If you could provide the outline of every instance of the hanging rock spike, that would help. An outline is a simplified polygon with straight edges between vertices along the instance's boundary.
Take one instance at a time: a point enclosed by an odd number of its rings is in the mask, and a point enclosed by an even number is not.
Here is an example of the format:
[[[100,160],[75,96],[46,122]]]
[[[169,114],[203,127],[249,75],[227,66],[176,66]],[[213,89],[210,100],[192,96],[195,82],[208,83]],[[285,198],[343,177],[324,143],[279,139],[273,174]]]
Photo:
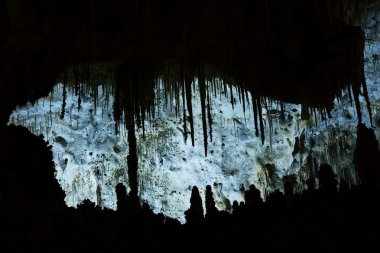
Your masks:
[[[207,139],[207,130],[206,111],[206,89],[205,76],[203,63],[198,66],[198,72],[199,80],[198,80],[200,96],[201,100],[201,106],[202,122],[203,132],[204,144],[205,156],[207,156],[207,144],[208,146]]]
[[[191,136],[192,146],[194,146],[194,123],[193,119],[192,100],[192,86],[191,88],[192,81],[190,77],[189,79],[188,75],[185,79],[186,97],[187,109],[189,113],[189,117],[190,127]]]
[[[211,106],[210,89],[208,85],[206,90],[207,92],[207,113],[209,129],[210,140],[212,143],[212,121]]]
[[[258,119],[258,110],[257,101],[253,94],[251,92],[252,103],[254,115],[255,134],[257,138],[259,136]]]
[[[61,120],[65,119],[64,118],[65,113],[66,101],[66,86],[65,82],[63,86],[62,97],[63,99],[61,112],[60,117]]]
[[[187,125],[186,108],[186,100],[185,83],[185,79],[184,74],[183,65],[180,65],[180,82],[182,93],[181,92],[182,101],[183,119],[184,140],[185,144],[187,143]]]
[[[262,113],[262,108],[260,98],[257,98],[258,113],[259,117],[260,129],[261,138],[262,142],[262,145],[264,145],[265,137],[264,131],[264,127]]]

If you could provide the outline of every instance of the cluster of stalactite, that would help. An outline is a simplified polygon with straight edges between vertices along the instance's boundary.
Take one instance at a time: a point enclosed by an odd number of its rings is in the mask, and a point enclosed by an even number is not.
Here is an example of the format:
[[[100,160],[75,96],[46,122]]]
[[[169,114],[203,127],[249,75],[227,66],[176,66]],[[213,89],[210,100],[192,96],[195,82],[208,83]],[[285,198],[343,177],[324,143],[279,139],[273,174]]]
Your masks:
[[[124,127],[128,130],[135,131],[135,124],[138,129],[142,129],[143,137],[145,136],[145,123],[156,116],[156,106],[159,98],[155,96],[155,91],[164,90],[164,106],[168,109],[175,112],[176,116],[183,118],[184,138],[186,143],[190,131],[191,142],[194,147],[194,118],[192,104],[192,97],[195,92],[199,92],[203,132],[203,140],[205,153],[207,157],[207,150],[208,140],[212,141],[212,98],[218,96],[230,96],[232,109],[237,100],[243,105],[244,114],[248,107],[253,111],[255,132],[257,137],[261,137],[262,145],[265,141],[266,125],[268,129],[270,144],[273,127],[273,121],[272,110],[279,111],[278,119],[283,120],[285,116],[285,106],[283,102],[256,95],[254,91],[251,91],[249,86],[242,84],[233,85],[224,81],[215,69],[205,64],[200,64],[192,69],[180,64],[168,65],[160,70],[143,66],[133,66],[127,64],[113,65],[90,65],[85,64],[78,66],[74,66],[64,72],[62,80],[64,84],[62,108],[60,118],[64,119],[66,94],[68,89],[78,96],[78,110],[80,110],[81,92],[91,92],[96,106],[97,102],[98,87],[103,87],[106,102],[110,94],[114,95],[113,113],[116,133],[120,132],[120,127]],[[366,101],[371,120],[370,103],[364,75],[364,67],[363,48],[359,47],[357,51],[358,66],[351,76],[353,80],[349,77],[340,77],[342,81],[341,91],[346,88],[352,102],[355,102],[359,122],[363,121],[359,98],[361,91]],[[313,116],[316,125],[319,119],[325,119],[330,116],[329,112],[330,106],[318,108],[303,104],[301,112],[301,119],[305,120]],[[233,97],[233,89],[237,90],[238,98]],[[342,99],[342,92],[336,95],[338,100]],[[124,126],[119,125],[122,121]]]
[[[145,133],[145,120],[155,116],[155,89],[162,84],[165,92],[165,105],[170,105],[177,115],[183,117],[184,137],[186,142],[189,126],[192,145],[194,145],[194,128],[192,104],[192,93],[199,92],[201,106],[205,153],[206,156],[208,139],[212,140],[212,97],[222,92],[226,95],[229,88],[232,108],[235,100],[231,92],[232,84],[237,85],[239,97],[245,111],[250,92],[255,121],[256,135],[261,137],[264,144],[265,136],[263,110],[271,107],[273,103],[268,97],[289,102],[289,97],[301,97],[308,92],[291,95],[286,90],[283,94],[273,90],[287,89],[292,84],[293,78],[286,82],[286,73],[279,84],[275,83],[277,79],[270,80],[271,91],[260,87],[265,85],[259,74],[252,72],[260,70],[260,65],[270,67],[268,59],[256,50],[268,50],[268,54],[286,49],[281,46],[288,38],[292,42],[309,43],[314,37],[306,34],[306,39],[298,38],[298,32],[306,32],[307,28],[299,27],[296,21],[307,14],[313,16],[305,19],[307,24],[320,27],[319,31],[328,41],[328,48],[321,53],[333,56],[332,60],[319,59],[311,76],[304,78],[311,89],[326,97],[320,97],[320,102],[309,98],[290,101],[303,103],[302,119],[308,119],[311,114],[317,115],[316,107],[325,117],[332,106],[332,97],[341,97],[341,91],[351,87],[359,119],[361,122],[361,111],[359,98],[361,87],[369,110],[370,105],[364,74],[364,34],[360,28],[354,29],[346,24],[359,19],[358,15],[375,1],[367,0],[310,1],[306,4],[301,1],[269,1],[259,2],[242,0],[225,3],[214,1],[200,4],[197,0],[175,5],[180,10],[187,9],[194,10],[194,20],[185,23],[183,36],[194,38],[178,45],[173,50],[178,54],[166,56],[157,55],[151,59],[145,56],[141,61],[127,60],[123,63],[86,64],[74,65],[66,70],[61,78],[65,84],[63,98],[66,98],[66,83],[70,84],[78,98],[78,111],[81,106],[81,92],[92,92],[96,104],[99,84],[103,85],[106,95],[114,94],[114,115],[117,133],[124,116],[127,129],[132,121]],[[294,80],[294,87],[289,89],[305,89],[302,84],[297,84],[299,80]],[[152,2],[135,7],[142,9],[155,6]],[[293,60],[292,56],[285,54],[279,56],[280,60]],[[221,13],[227,15],[225,19],[220,20],[218,10],[226,10]],[[270,129],[272,119],[269,113],[266,118]],[[251,16],[249,11],[266,10]],[[209,47],[214,44],[218,32],[218,42],[213,49]],[[63,101],[61,117],[64,117],[65,101]],[[289,68],[282,72],[301,71]],[[197,91],[193,84],[195,79],[198,83]],[[346,50],[350,49],[350,53],[342,52],[342,47]],[[263,76],[274,74],[278,72],[269,72]],[[345,36],[346,42],[342,42],[341,36]],[[301,53],[306,53],[310,50],[305,48]],[[338,38],[334,38],[334,34],[338,34]],[[282,111],[284,106],[279,103]],[[340,57],[343,53],[348,55]],[[286,38],[282,38],[282,32]]]
[[[65,113],[65,109],[67,93],[68,91],[78,97],[77,102],[77,110],[80,111],[81,109],[82,95],[84,93],[91,94],[93,98],[95,106],[96,107],[98,103],[98,98],[97,98],[99,86],[103,87],[103,93],[105,97],[105,101],[108,101],[109,96],[115,93],[114,88],[114,70],[115,68],[113,64],[105,63],[100,63],[96,64],[78,64],[68,67],[61,75],[58,82],[62,82],[64,86],[62,94],[63,101],[62,104],[62,110],[60,116],[63,120]]]
[[[219,95],[230,96],[232,108],[238,99],[243,106],[243,111],[250,107],[253,111],[256,136],[260,136],[263,145],[265,140],[265,132],[269,133],[269,140],[272,145],[273,118],[270,112],[274,107],[279,108],[280,114],[279,119],[284,119],[284,104],[255,92],[255,85],[247,84],[243,78],[237,78],[228,72],[220,71],[208,64],[190,59],[180,63],[168,64],[163,67],[150,64],[134,64],[130,63],[114,64],[87,64],[75,65],[66,70],[63,74],[60,81],[64,82],[61,120],[65,117],[66,93],[71,90],[78,98],[77,110],[81,110],[81,94],[86,91],[93,95],[95,106],[97,102],[98,87],[103,87],[103,96],[114,96],[113,113],[115,121],[115,132],[119,132],[121,127],[125,127],[128,131],[128,138],[130,142],[130,151],[128,160],[130,176],[137,175],[137,158],[135,145],[131,145],[136,142],[135,127],[142,130],[145,137],[145,123],[156,116],[156,106],[161,98],[154,96],[157,90],[164,90],[164,105],[176,113],[177,117],[183,117],[184,137],[186,143],[188,136],[188,127],[190,127],[191,144],[195,146],[194,129],[194,118],[192,104],[192,97],[195,92],[199,92],[202,122],[204,151],[206,157],[208,152],[208,141],[212,139],[212,98]],[[348,90],[351,98],[355,103],[359,122],[363,121],[359,97],[362,89],[371,119],[370,103],[364,75],[364,35],[359,28],[362,36],[359,45],[351,42],[352,48],[349,61],[337,64],[328,69],[322,68],[331,74],[322,73],[326,79],[327,83],[335,82],[338,87],[332,87],[327,90],[328,95],[341,99],[343,90]],[[321,104],[302,104],[301,119],[308,119],[313,114],[317,123],[319,113],[322,119],[328,117],[331,104],[325,104],[323,98]],[[238,97],[234,97],[232,89],[237,89]],[[335,68],[336,73],[332,75],[329,71]],[[137,180],[133,188],[137,193]],[[266,131],[265,127],[269,125],[269,131]],[[310,83],[317,86],[320,84]]]

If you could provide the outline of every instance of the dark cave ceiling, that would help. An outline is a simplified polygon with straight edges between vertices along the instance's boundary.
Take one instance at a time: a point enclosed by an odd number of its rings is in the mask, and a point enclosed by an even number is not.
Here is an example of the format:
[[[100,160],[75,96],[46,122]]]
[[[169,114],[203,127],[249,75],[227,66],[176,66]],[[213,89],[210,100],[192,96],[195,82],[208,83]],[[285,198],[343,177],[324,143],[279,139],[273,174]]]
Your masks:
[[[0,56],[1,110],[1,121],[6,122],[10,112],[15,105],[33,101],[47,94],[63,72],[70,66],[100,63],[114,66],[118,93],[131,93],[134,98],[133,105],[147,107],[151,90],[150,77],[169,69],[177,70],[174,83],[197,76],[201,79],[207,79],[215,75],[254,93],[258,97],[265,97],[286,102],[299,103],[309,107],[329,109],[334,98],[340,96],[342,90],[351,85],[355,100],[359,95],[360,87],[365,85],[363,66],[364,35],[360,28],[351,25],[367,8],[377,8],[379,1],[330,1],[326,0],[296,1],[174,1],[116,1],[86,0],[48,1],[6,0],[0,2],[1,21],[0,26]],[[84,69],[80,75],[85,82],[86,76]]]

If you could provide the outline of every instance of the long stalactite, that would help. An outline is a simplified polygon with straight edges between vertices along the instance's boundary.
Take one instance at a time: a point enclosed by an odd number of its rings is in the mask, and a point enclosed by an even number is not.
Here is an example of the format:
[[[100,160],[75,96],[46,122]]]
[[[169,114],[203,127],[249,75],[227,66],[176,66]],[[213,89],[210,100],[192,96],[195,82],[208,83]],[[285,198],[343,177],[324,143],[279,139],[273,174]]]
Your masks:
[[[207,138],[207,133],[206,106],[206,86],[205,77],[204,68],[201,64],[199,67],[198,74],[199,72],[199,88],[201,103],[202,124],[203,128],[203,140],[204,144],[205,156],[207,156],[207,145],[208,141]]]
[[[194,122],[193,118],[192,99],[192,91],[191,93],[192,87],[192,81],[189,76],[185,76],[186,97],[187,108],[189,115],[190,131],[192,146],[194,146],[194,141],[195,143],[194,136]]]

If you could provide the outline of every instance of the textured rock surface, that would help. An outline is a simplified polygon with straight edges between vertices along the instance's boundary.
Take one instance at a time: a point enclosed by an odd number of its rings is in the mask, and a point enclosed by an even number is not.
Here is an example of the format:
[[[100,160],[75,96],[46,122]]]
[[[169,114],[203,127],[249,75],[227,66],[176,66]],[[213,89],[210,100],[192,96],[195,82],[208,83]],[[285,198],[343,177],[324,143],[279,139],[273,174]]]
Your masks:
[[[145,140],[140,129],[137,133],[139,165],[139,190],[141,200],[148,203],[155,211],[184,221],[184,211],[188,209],[192,186],[197,185],[203,199],[206,185],[210,184],[213,188],[217,208],[229,210],[233,200],[243,201],[243,192],[251,184],[255,184],[265,197],[266,192],[283,187],[282,177],[287,176],[297,181],[296,189],[303,189],[305,180],[314,174],[321,163],[326,162],[332,165],[336,173],[350,183],[356,183],[356,175],[352,167],[352,157],[355,146],[357,117],[348,95],[343,93],[343,99],[336,102],[330,118],[323,120],[318,114],[316,122],[313,116],[306,120],[301,120],[301,105],[285,104],[285,118],[281,119],[280,107],[275,103],[269,104],[268,111],[264,109],[266,140],[262,146],[260,137],[255,136],[254,123],[250,100],[246,105],[245,113],[236,90],[232,89],[235,102],[232,109],[230,91],[216,96],[212,102],[212,140],[209,139],[209,155],[204,157],[201,111],[198,95],[193,95],[193,101],[195,132],[195,147],[191,146],[190,135],[185,143],[182,116],[177,117],[169,104],[165,104],[164,99],[158,99],[157,116],[147,124]],[[23,125],[35,134],[43,134],[45,139],[53,145],[54,160],[56,167],[56,177],[66,194],[65,202],[74,207],[85,199],[89,199],[102,207],[116,209],[115,185],[122,181],[128,188],[128,177],[126,159],[128,148],[126,133],[122,130],[118,136],[114,132],[115,125],[112,115],[112,96],[105,97],[100,87],[96,107],[91,94],[82,94],[81,111],[77,110],[77,98],[72,91],[68,91],[66,100],[65,117],[61,119],[63,85],[59,83],[49,97],[42,98],[32,105],[16,109],[9,120],[10,124]],[[380,38],[372,34],[367,44],[365,53],[367,81],[372,104],[373,124],[379,140],[380,114],[379,61]],[[363,119],[369,126],[369,117],[363,100]],[[368,23],[370,31],[379,24],[377,19],[376,24]],[[162,97],[161,91],[157,90],[158,98]]]

